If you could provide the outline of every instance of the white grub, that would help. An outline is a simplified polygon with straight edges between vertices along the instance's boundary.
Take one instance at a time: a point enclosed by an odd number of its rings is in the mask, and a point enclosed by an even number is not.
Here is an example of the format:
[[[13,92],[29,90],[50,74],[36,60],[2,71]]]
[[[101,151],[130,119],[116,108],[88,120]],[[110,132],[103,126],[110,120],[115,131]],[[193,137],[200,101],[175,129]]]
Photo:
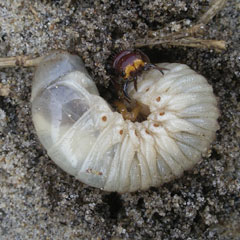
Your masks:
[[[149,107],[150,113],[144,122],[132,122],[124,119],[120,113],[114,112],[107,102],[100,96],[94,83],[87,73],[80,58],[66,52],[56,51],[45,58],[37,68],[32,89],[32,105],[33,121],[38,135],[41,142],[54,162],[64,170],[86,184],[108,191],[125,192],[130,192],[138,190],[145,190],[152,186],[158,186],[181,175],[184,170],[190,169],[201,159],[201,155],[207,151],[215,136],[215,132],[219,127],[217,121],[219,114],[216,100],[211,87],[203,77],[185,65],[176,63],[170,63],[158,64],[166,69],[163,76],[158,70],[151,70],[142,74],[138,81],[138,91],[136,92],[133,86],[129,85],[129,93],[130,97]]]

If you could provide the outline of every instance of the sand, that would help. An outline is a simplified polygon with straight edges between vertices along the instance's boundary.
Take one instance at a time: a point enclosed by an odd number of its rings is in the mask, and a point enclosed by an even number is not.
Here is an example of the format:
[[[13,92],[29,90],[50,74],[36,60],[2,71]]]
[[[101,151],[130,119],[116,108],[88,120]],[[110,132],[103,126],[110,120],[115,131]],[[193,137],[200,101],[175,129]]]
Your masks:
[[[225,40],[228,44],[227,50],[221,52],[205,49],[167,46],[169,45],[143,48],[153,62],[178,62],[187,64],[207,78],[218,98],[221,115],[219,121],[220,129],[209,153],[199,165],[179,179],[158,188],[153,188],[148,191],[122,194],[104,192],[81,183],[65,173],[52,162],[39,142],[32,123],[30,97],[34,68],[24,68],[20,67],[0,69],[1,94],[0,103],[0,239],[123,239],[240,239],[240,182],[240,154],[239,150],[240,138],[240,66],[239,41],[240,1],[229,0],[225,7],[207,26],[203,38]],[[168,27],[169,32],[175,31],[180,27],[196,22],[199,17],[209,7],[209,1],[172,1],[166,0],[114,1],[110,0],[96,1],[83,1],[79,0],[65,1],[0,1],[0,57],[21,55],[42,56],[51,50],[59,48],[78,53],[83,59],[90,74],[99,85],[107,87],[110,77],[107,64],[109,57],[122,47],[133,47],[135,39],[144,37],[149,31]]]

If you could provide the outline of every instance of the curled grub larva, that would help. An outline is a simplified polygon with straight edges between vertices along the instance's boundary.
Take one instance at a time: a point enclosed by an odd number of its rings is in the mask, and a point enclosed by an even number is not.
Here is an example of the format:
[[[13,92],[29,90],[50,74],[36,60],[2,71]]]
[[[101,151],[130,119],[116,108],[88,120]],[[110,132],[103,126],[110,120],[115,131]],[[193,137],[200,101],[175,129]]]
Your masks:
[[[129,96],[140,104],[144,106],[144,111],[148,113],[145,120],[140,122],[136,121],[125,120],[121,114],[113,110],[109,104],[100,96],[94,83],[86,71],[80,57],[65,52],[57,51],[44,58],[37,68],[32,89],[32,111],[35,128],[41,142],[54,162],[67,172],[86,184],[109,191],[126,192],[147,189],[151,186],[158,186],[181,175],[183,171],[192,168],[201,158],[201,154],[207,151],[218,127],[217,119],[219,115],[216,98],[213,94],[212,87],[207,83],[206,79],[185,65],[176,63],[170,64],[166,63],[157,65],[163,69],[164,75],[154,69],[144,72],[138,80],[138,90],[134,90],[134,84],[130,83],[128,87]]]

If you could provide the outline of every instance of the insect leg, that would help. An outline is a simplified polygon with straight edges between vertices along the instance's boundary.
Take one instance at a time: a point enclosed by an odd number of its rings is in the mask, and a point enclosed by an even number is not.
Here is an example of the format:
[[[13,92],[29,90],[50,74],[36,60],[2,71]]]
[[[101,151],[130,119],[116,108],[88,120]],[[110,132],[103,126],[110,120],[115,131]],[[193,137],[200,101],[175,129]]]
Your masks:
[[[126,81],[123,86],[123,90],[124,96],[128,99],[126,100],[130,100],[131,99],[128,94],[128,88],[127,90],[128,86],[128,83],[130,82]]]
[[[149,63],[144,66],[144,70],[155,69],[159,71],[164,75],[163,70],[168,70],[168,69],[156,66],[156,65]]]
[[[137,92],[137,76],[135,76],[134,79],[134,87]]]

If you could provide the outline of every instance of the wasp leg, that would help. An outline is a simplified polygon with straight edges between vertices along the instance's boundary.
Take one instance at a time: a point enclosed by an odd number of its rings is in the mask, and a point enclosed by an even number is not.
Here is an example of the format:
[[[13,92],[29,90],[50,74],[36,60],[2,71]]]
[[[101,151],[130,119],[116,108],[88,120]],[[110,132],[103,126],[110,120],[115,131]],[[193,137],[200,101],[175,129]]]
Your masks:
[[[155,65],[152,66],[154,66],[153,69],[159,70],[162,74],[163,76],[164,74],[163,70],[169,70],[166,68],[159,67]]]
[[[144,70],[155,69],[159,71],[164,75],[163,70],[169,70],[166,68],[159,67],[153,64],[149,63],[144,66]]]
[[[128,86],[128,83],[130,82],[126,81],[123,86],[123,91],[124,95],[129,102],[131,99],[128,94],[128,88],[127,90]]]
[[[137,87],[137,77],[135,75],[134,80],[134,87],[136,91],[138,90]]]

